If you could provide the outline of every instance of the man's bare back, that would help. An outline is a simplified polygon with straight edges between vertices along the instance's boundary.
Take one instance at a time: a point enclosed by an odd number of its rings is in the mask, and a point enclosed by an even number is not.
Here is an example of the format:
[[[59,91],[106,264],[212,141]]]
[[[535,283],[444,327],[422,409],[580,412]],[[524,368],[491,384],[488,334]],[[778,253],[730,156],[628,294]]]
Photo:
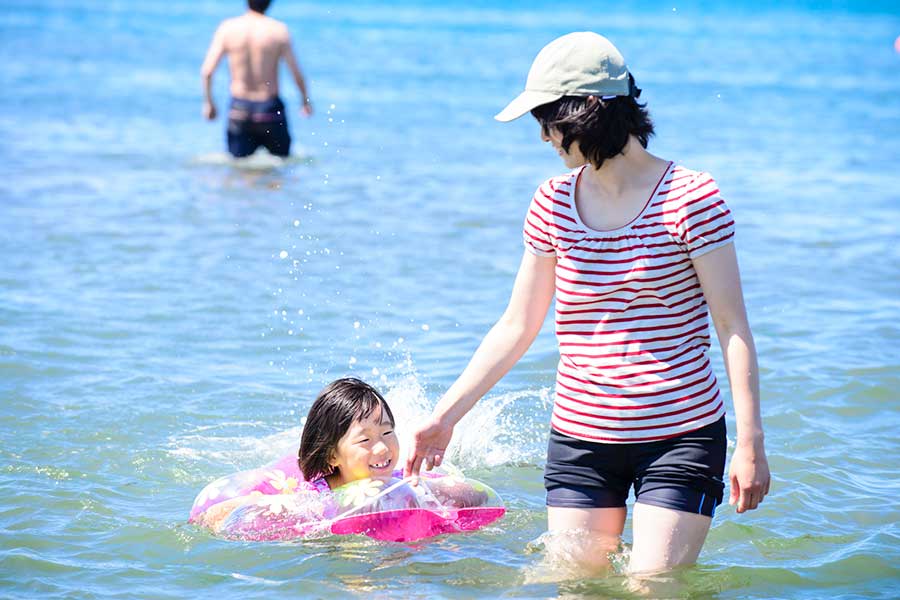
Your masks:
[[[306,85],[292,48],[289,32],[285,24],[254,10],[249,10],[244,15],[223,21],[216,32],[208,51],[201,70],[205,85],[205,97],[204,116],[209,119],[214,119],[217,112],[211,91],[213,74],[223,56],[227,55],[231,77],[230,90],[232,97],[252,101],[264,101],[277,97],[279,93],[278,68],[280,59],[284,59],[301,93],[303,100],[302,113],[308,116],[312,112]]]
[[[232,96],[255,101],[262,101],[278,95],[278,62],[287,47],[289,53],[289,35],[285,25],[271,18],[251,12],[243,16],[227,20],[222,24],[223,32],[224,48],[227,55],[231,79],[230,89]]]

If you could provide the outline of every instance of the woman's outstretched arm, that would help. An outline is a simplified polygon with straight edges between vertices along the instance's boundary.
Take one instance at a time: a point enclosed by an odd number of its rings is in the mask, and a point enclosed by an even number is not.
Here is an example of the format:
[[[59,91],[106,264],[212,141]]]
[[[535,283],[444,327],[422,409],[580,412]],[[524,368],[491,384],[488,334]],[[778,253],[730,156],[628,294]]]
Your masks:
[[[539,257],[526,250],[519,268],[508,305],[502,316],[486,335],[463,372],[438,403],[429,420],[414,429],[411,446],[404,468],[405,474],[418,475],[423,463],[427,469],[440,465],[452,437],[453,428],[484,394],[504,376],[527,350],[540,330],[554,294],[556,257]]]

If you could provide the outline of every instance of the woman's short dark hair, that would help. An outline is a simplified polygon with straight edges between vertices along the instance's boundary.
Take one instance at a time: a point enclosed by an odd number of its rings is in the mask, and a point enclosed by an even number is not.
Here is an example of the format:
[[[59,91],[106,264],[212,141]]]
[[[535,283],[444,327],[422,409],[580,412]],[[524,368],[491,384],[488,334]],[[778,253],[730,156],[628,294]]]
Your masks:
[[[269,6],[272,0],[247,0],[249,9],[260,13],[265,13]]]
[[[641,91],[634,85],[634,78],[629,74],[632,93],[628,96],[618,96],[612,99],[591,101],[588,97],[565,96],[553,102],[536,107],[531,112],[546,135],[553,128],[563,135],[562,146],[567,153],[573,142],[577,142],[581,152],[595,168],[600,168],[604,161],[620,154],[627,143],[630,135],[634,135],[645,149],[654,131],[653,124],[645,105],[637,101]]]
[[[395,422],[393,415],[385,399],[374,387],[356,378],[349,377],[336,380],[329,384],[322,390],[310,409],[303,429],[298,456],[298,466],[307,482],[329,474],[333,471],[330,461],[340,440],[346,433],[354,421],[365,419],[379,407],[388,418],[393,428]]]

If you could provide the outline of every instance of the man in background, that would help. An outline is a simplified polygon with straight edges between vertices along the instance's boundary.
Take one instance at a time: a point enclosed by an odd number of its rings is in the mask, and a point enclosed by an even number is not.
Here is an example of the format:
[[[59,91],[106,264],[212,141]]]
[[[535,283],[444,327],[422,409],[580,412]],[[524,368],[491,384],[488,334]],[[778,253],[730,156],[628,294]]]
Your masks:
[[[306,85],[292,48],[290,36],[286,24],[264,15],[272,0],[248,0],[248,10],[244,15],[223,21],[217,29],[201,69],[204,85],[205,99],[203,111],[205,118],[212,121],[218,114],[212,95],[212,77],[222,57],[227,54],[231,80],[230,86],[231,100],[227,132],[228,150],[235,157],[249,156],[261,145],[275,156],[288,157],[291,143],[284,104],[279,97],[278,68],[280,60],[284,59],[301,93],[302,101],[301,113],[307,117],[313,113]]]

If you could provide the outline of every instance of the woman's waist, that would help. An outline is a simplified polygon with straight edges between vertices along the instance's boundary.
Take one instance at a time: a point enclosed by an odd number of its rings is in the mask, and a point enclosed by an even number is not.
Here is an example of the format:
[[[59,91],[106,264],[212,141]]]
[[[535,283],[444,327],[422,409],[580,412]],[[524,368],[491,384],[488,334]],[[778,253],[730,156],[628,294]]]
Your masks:
[[[703,344],[698,342],[687,346],[677,346],[663,353],[659,350],[613,356],[600,359],[594,356],[575,353],[561,353],[557,371],[558,384],[586,388],[594,393],[598,391],[619,397],[653,395],[659,391],[695,385],[708,380],[712,373],[710,361]]]

